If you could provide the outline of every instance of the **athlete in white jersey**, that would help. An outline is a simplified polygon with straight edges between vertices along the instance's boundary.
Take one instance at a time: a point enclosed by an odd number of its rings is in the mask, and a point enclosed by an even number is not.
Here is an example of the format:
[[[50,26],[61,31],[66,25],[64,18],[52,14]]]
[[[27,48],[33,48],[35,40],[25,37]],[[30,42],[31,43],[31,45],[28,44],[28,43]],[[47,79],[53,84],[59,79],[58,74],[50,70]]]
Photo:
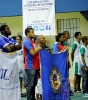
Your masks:
[[[75,35],[76,41],[73,43],[72,48],[71,57],[73,65],[74,75],[74,92],[81,92],[80,86],[80,82],[81,76],[80,77],[81,73],[81,68],[80,59],[80,55],[79,57],[81,44],[80,42],[82,38],[81,33],[82,32],[76,32]]]
[[[75,50],[74,55],[74,59],[73,64],[74,76],[76,74],[77,75],[81,75],[82,74],[80,70],[80,58],[79,53],[80,55],[80,49],[82,44],[77,42],[78,41],[75,41],[72,46],[72,50]]]
[[[88,37],[87,36],[83,36],[82,39],[83,45],[81,47],[80,52],[81,58],[82,68],[81,66],[82,72],[82,85],[83,93],[83,97],[88,97],[88,47],[87,49],[88,41]]]
[[[83,54],[84,54],[85,64],[86,62],[86,67],[88,67],[88,50],[87,46],[83,45],[82,45],[80,49],[80,53]],[[81,62],[82,66],[85,66],[82,60],[82,59],[81,57]],[[86,70],[86,69],[85,68],[85,70]]]
[[[21,92],[21,96],[25,95],[22,93],[22,89],[23,77],[24,68],[23,67],[23,50],[21,49],[22,50],[18,50],[17,53],[18,66],[19,72],[20,85]],[[19,34],[16,38],[17,43],[22,45],[22,38]]]

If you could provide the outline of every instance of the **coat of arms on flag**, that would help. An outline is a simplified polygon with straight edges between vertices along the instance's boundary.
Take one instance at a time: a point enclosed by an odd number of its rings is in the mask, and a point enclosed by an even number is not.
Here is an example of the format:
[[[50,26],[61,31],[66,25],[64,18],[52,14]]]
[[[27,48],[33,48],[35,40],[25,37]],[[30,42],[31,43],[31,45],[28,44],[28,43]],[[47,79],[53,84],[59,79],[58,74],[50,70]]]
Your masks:
[[[55,93],[59,93],[59,92],[61,85],[62,81],[62,77],[59,71],[58,72],[58,68],[56,66],[52,68],[50,75],[50,81],[52,88]]]

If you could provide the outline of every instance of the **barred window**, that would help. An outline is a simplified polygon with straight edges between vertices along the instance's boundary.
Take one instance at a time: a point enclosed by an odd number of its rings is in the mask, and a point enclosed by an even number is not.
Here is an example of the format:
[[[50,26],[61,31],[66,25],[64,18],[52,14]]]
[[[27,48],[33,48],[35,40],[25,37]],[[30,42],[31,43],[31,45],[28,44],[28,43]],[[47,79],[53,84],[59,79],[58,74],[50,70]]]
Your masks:
[[[80,23],[80,19],[78,18],[72,18],[70,19],[57,19],[57,32],[60,33],[64,31],[69,31],[70,35],[70,39],[68,40],[69,46],[73,46],[72,45],[75,40],[74,33],[78,31],[80,31],[80,25],[79,27]]]

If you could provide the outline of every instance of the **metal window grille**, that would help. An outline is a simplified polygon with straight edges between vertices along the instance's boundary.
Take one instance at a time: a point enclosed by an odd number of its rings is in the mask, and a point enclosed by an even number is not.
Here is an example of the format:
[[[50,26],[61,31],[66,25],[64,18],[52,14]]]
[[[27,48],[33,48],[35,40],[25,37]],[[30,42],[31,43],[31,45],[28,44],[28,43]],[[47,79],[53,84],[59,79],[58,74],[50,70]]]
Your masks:
[[[74,33],[78,31],[80,31],[80,25],[79,27],[80,23],[80,19],[78,18],[73,18],[69,19],[58,19],[57,22],[57,32],[60,33],[64,31],[69,31],[70,35],[70,39],[68,40],[69,46],[73,46],[72,45],[75,40]]]

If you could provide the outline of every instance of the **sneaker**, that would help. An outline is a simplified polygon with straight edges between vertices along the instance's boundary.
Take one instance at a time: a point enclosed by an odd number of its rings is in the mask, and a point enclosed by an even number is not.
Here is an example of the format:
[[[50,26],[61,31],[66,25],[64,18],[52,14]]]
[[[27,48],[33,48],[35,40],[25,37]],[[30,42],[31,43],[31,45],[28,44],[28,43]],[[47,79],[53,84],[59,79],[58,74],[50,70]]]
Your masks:
[[[77,89],[74,89],[74,93],[77,93]]]
[[[86,93],[85,93],[81,96],[86,97],[88,97],[88,94]]]
[[[21,91],[21,97],[24,97],[24,95]]]
[[[26,97],[26,93],[21,92],[21,97]]]
[[[81,94],[82,92],[80,88],[78,91],[77,89],[77,93]]]
[[[73,96],[74,94],[74,93],[71,89],[70,91],[70,96]]]
[[[24,94],[24,97],[26,97],[26,93],[22,93]]]
[[[81,94],[83,92],[81,91],[77,91],[78,94]]]

